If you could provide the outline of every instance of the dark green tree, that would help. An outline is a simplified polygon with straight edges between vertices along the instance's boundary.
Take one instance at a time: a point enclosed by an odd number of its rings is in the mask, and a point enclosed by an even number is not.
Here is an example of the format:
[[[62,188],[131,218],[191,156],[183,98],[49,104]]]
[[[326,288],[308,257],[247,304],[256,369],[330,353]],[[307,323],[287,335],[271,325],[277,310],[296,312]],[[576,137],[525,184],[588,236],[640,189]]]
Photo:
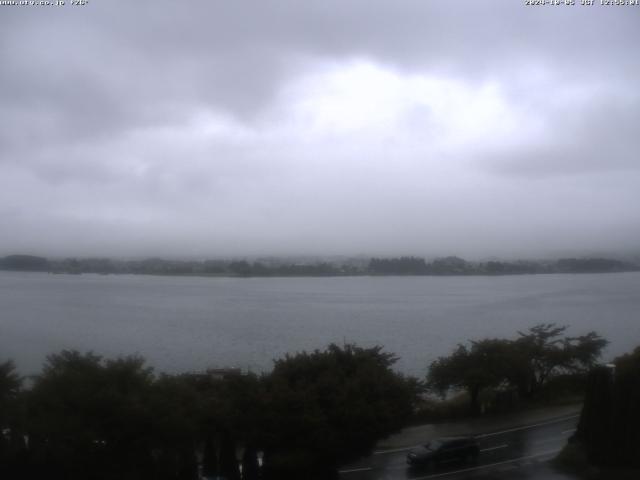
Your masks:
[[[378,440],[401,428],[412,413],[417,393],[417,383],[391,370],[397,358],[383,351],[381,347],[363,348],[348,344],[341,347],[332,343],[326,350],[300,353],[276,361],[273,372],[265,379],[269,406],[265,411],[268,417],[270,436],[265,458],[273,478],[330,478],[337,466],[370,452]]]
[[[197,458],[196,454],[199,445],[204,444],[205,432],[202,423],[204,407],[199,393],[194,386],[189,375],[169,375],[163,374],[154,382],[149,403],[149,413],[152,420],[150,425],[152,456],[154,460],[156,478],[160,480],[194,479],[197,471]]]
[[[22,379],[15,370],[15,364],[10,360],[0,363],[0,428],[8,428],[11,418],[9,414],[15,406],[15,403],[22,387]]]
[[[511,366],[517,368],[514,380],[523,396],[532,397],[553,377],[562,374],[574,374],[581,373],[585,374],[594,365],[608,341],[604,339],[594,332],[578,337],[564,337],[567,327],[550,323],[537,325],[524,332],[519,332],[520,337],[514,343],[514,347]]]
[[[23,415],[21,401],[22,378],[16,372],[14,363],[10,360],[0,363],[0,478],[9,478],[18,471],[20,458],[25,452],[25,446],[23,434]]]
[[[589,374],[584,405],[574,441],[584,448],[590,463],[602,466],[640,468],[640,411],[638,407],[640,403],[640,346],[632,352],[617,358],[612,365],[594,367]]]
[[[439,358],[430,364],[427,379],[427,385],[433,390],[443,395],[451,390],[462,389],[468,393],[471,413],[476,414],[480,412],[479,396],[482,390],[489,387],[496,387],[507,380],[508,374],[508,362],[512,352],[511,344],[508,340],[496,339],[487,339],[479,341],[471,341],[469,347],[460,343],[451,355]]]
[[[187,380],[197,393],[200,404],[199,431],[198,441],[204,451],[203,472],[210,476],[223,476],[233,480],[239,475],[238,462],[241,449],[250,449],[254,451],[269,438],[265,423],[265,398],[262,378],[252,374],[230,373],[219,379],[211,372],[198,375],[185,375]]]
[[[614,456],[612,460],[614,464],[640,468],[640,347],[637,347],[633,352],[617,358],[614,363],[615,367],[613,390],[613,397],[612,442]]]
[[[471,413],[480,412],[479,397],[483,389],[509,385],[517,388],[521,396],[531,398],[553,378],[560,375],[584,375],[595,363],[608,342],[594,332],[578,337],[563,337],[567,327],[558,327],[554,324],[540,324],[531,328],[525,333],[519,332],[520,337],[515,340],[503,339],[487,339],[479,341],[471,341],[469,346],[460,344],[451,355],[438,358],[430,365],[426,383],[433,390],[443,395],[452,390],[461,389],[468,391]]]
[[[115,478],[147,478],[152,473],[152,443],[150,424],[152,420],[148,407],[153,376],[150,368],[145,367],[144,360],[138,357],[130,357],[104,362],[102,358],[91,353],[82,354],[75,351],[64,351],[58,354],[49,356],[41,374],[36,378],[29,396],[29,429],[33,462],[40,472],[54,478]]]

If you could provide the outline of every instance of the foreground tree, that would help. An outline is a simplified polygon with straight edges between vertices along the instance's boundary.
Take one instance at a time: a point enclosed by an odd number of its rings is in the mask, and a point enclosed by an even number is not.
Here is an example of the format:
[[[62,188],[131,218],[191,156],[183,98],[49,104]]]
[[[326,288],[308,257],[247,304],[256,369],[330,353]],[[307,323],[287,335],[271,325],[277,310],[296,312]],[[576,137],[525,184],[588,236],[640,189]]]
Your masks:
[[[513,380],[518,387],[520,394],[529,398],[533,397],[552,377],[563,374],[586,374],[592,366],[596,363],[608,341],[604,339],[594,332],[590,332],[585,335],[577,337],[563,337],[568,327],[564,326],[559,327],[552,323],[535,325],[525,333],[519,332],[520,337],[513,344],[512,366],[517,367]]]
[[[480,413],[479,397],[482,390],[491,387],[497,387],[508,378],[508,363],[512,353],[511,343],[507,340],[495,339],[486,339],[479,341],[472,341],[470,347],[460,344],[450,356],[438,358],[430,365],[426,384],[433,390],[444,396],[453,389],[463,389],[469,394],[469,409],[472,414]]]
[[[18,374],[12,361],[0,362],[0,478],[9,477],[16,470],[18,457],[24,453],[25,446],[22,434],[22,423],[23,417],[21,409],[20,397],[22,385],[22,379]]]
[[[578,337],[562,337],[568,327],[558,327],[554,324],[541,324],[533,327],[525,333],[521,332],[516,340],[502,339],[488,339],[470,342],[470,346],[461,344],[448,356],[441,357],[431,363],[427,377],[427,384],[433,390],[443,395],[457,389],[465,390],[469,396],[471,413],[476,414],[480,411],[479,397],[482,390],[503,385],[517,388],[521,397],[532,398],[553,378],[562,375],[584,375],[596,362],[608,342],[594,332]]]
[[[207,373],[198,375],[189,374],[181,376],[196,393],[199,405],[197,432],[197,444],[203,455],[202,472],[207,476],[214,477],[221,476],[230,480],[239,478],[238,461],[243,461],[245,474],[243,478],[251,480],[251,471],[255,469],[257,460],[256,455],[258,448],[265,444],[268,434],[265,423],[265,399],[263,379],[253,374],[244,374],[235,372],[226,374],[223,379]]]
[[[391,354],[383,352],[381,347],[362,348],[349,344],[342,347],[332,344],[325,350],[299,354],[276,361],[273,372],[265,379],[268,398],[267,414],[271,423],[267,428],[270,434],[266,459],[273,478],[330,478],[337,466],[370,452],[378,440],[401,428],[412,412],[418,390],[417,383],[398,374],[391,369],[397,358]]]
[[[640,468],[640,399],[640,346],[632,352],[617,358],[612,365],[593,368],[589,375],[586,397],[577,431],[574,440],[583,447],[591,464],[603,466]]]
[[[145,367],[144,360],[138,357],[129,357],[106,362],[91,353],[83,354],[73,351],[64,351],[59,354],[49,356],[41,374],[35,380],[33,388],[29,395],[29,426],[32,475],[35,477],[46,474],[47,478],[113,478],[115,474],[121,478],[148,478],[152,471],[150,415],[148,408],[153,376],[150,368]]]
[[[9,414],[15,406],[15,403],[22,385],[22,379],[15,370],[15,364],[9,360],[0,364],[0,428],[8,428],[11,418]]]

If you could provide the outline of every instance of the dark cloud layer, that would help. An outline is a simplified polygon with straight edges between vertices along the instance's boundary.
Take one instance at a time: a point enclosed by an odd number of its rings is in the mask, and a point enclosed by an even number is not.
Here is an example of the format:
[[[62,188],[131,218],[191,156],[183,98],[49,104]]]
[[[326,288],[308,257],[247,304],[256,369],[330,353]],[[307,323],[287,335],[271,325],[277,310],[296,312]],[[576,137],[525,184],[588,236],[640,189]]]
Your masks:
[[[135,3],[103,0],[81,7],[0,7],[0,32],[0,190],[1,254],[27,249],[47,254],[137,255],[142,254],[201,255],[271,253],[392,253],[487,255],[540,255],[555,252],[636,251],[640,231],[638,137],[640,63],[634,50],[640,39],[640,7],[524,6],[523,2],[325,1],[220,2],[216,1]]]

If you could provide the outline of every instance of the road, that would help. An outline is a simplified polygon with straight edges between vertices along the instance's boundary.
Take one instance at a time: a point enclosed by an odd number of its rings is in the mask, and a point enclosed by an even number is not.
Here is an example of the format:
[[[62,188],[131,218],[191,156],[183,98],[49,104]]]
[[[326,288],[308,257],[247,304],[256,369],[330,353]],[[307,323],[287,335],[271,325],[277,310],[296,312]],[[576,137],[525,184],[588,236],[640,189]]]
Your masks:
[[[439,479],[448,480],[463,479],[559,478],[568,478],[548,471],[545,461],[555,456],[566,443],[568,438],[575,430],[578,420],[578,415],[570,415],[528,425],[475,435],[480,443],[480,455],[476,464],[457,463],[443,466],[432,472],[408,469],[406,462],[406,454],[411,447],[377,451],[371,456],[359,462],[347,466],[340,470],[341,480],[396,480],[411,479],[416,480]]]

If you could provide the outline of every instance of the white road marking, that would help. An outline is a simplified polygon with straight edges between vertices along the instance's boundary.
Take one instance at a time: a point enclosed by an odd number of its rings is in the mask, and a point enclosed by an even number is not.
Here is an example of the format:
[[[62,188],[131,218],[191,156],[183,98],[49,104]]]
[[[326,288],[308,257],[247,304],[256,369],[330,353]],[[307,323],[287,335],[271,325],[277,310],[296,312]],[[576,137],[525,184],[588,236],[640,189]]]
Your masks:
[[[508,444],[504,444],[498,446],[481,449],[478,451],[483,452],[490,451],[500,449],[509,447],[508,446]]]
[[[342,474],[359,472],[364,471],[368,471],[372,470],[372,467],[361,467],[363,468],[358,468],[343,470],[339,470],[338,473]]]
[[[571,416],[540,423],[519,427],[509,429],[501,431],[484,434],[476,435],[476,438],[484,438],[517,431],[524,430],[541,426],[549,425],[557,423],[561,423],[567,420],[579,417],[581,415],[577,414]]]
[[[574,427],[573,429],[565,430],[560,433],[562,434],[567,434],[575,432],[576,430]]]
[[[517,458],[500,462],[469,468],[438,474],[432,475],[428,475],[421,477],[415,477],[411,480],[426,480],[426,479],[442,477],[489,468],[496,466],[509,464],[520,461],[533,459],[550,455],[560,452],[560,448],[555,450],[551,450],[532,455]]]
[[[403,451],[407,451],[413,448],[417,448],[421,446],[419,445],[415,445],[413,446],[405,447],[401,448],[385,450],[378,451],[374,451],[372,455],[379,455],[384,454],[401,452]]]

